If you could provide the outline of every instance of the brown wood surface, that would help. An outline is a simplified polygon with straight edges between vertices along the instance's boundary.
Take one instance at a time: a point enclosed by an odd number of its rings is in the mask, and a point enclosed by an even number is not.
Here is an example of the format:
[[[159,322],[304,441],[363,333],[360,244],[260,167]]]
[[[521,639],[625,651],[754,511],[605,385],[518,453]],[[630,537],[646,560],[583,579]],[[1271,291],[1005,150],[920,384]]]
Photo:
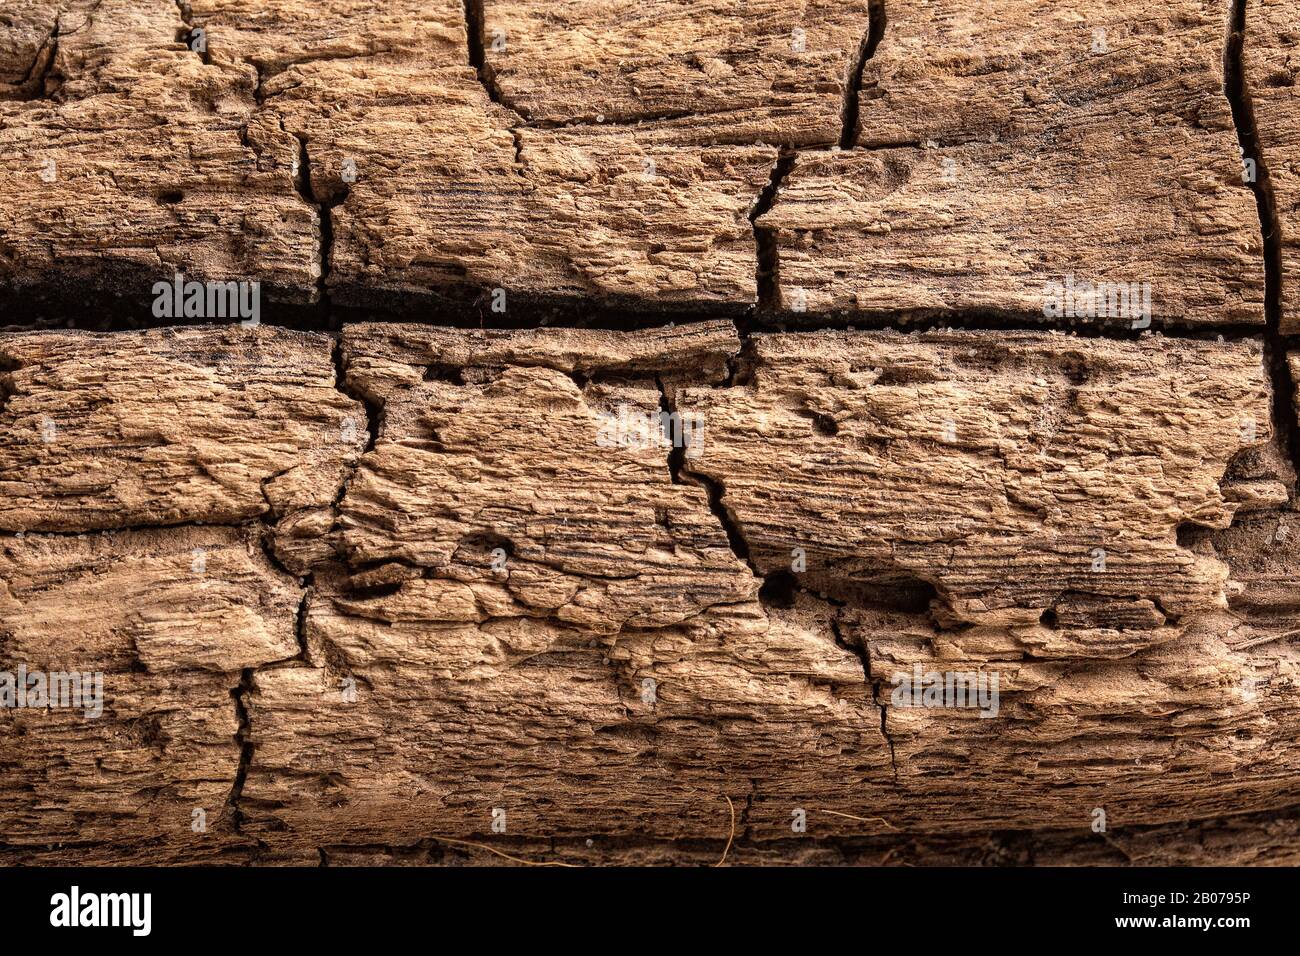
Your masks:
[[[1296,513],[1295,217],[1300,144],[1294,16],[1285,2],[1047,3],[622,2],[20,0],[0,12],[0,670],[102,672],[104,713],[0,707],[0,863],[500,863],[736,863],[1293,864],[1300,860],[1300,517]],[[259,283],[264,321],[176,321],[151,314],[153,284],[188,279]],[[915,669],[997,677],[998,712],[900,705],[893,685]],[[1152,328],[1123,316],[1048,315],[1048,289],[1065,281],[1147,284]]]

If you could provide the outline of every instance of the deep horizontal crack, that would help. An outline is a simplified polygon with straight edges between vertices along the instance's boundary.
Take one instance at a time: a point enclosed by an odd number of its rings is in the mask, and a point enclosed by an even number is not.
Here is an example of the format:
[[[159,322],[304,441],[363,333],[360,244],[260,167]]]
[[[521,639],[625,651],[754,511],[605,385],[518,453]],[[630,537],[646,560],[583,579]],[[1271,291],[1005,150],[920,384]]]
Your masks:
[[[262,302],[260,325],[297,331],[334,333],[360,321],[459,329],[510,330],[560,328],[621,331],[642,331],[672,324],[681,325],[730,320],[746,335],[809,331],[895,331],[905,334],[948,330],[1029,333],[1059,333],[1085,338],[1138,341],[1152,334],[1188,341],[1229,341],[1264,340],[1269,331],[1263,326],[1243,324],[1184,325],[1154,320],[1150,328],[1138,330],[1118,325],[1065,323],[1058,321],[1034,321],[1032,316],[924,312],[822,313],[761,312],[743,315],[743,307],[720,309],[696,308],[688,312],[594,306],[577,300],[560,308],[540,306],[534,310],[512,298],[509,318],[490,312],[467,312],[465,308],[423,308],[418,319],[405,311],[399,313],[345,308],[333,303],[308,307]],[[0,333],[52,329],[104,332],[139,331],[177,327],[223,325],[206,319],[192,321],[116,315],[110,320],[98,319],[70,306],[61,319],[0,325]],[[17,313],[25,306],[14,304],[11,311]]]

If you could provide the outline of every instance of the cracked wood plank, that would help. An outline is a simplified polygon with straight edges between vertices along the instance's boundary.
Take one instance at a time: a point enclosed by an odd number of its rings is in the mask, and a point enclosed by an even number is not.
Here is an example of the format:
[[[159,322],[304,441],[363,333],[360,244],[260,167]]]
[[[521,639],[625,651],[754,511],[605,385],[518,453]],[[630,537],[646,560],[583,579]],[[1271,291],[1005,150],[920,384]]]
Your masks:
[[[490,102],[471,74],[459,75],[456,84],[425,75],[423,67],[395,67],[379,82],[361,67],[343,62],[318,65],[281,94],[276,80],[266,84],[287,126],[310,144],[313,191],[320,201],[335,202],[329,290],[339,304],[398,303],[405,297],[462,298],[507,289],[511,298],[491,301],[497,312],[508,311],[516,294],[532,304],[578,299],[608,306],[637,302],[654,309],[718,308],[737,312],[754,303],[756,264],[749,210],[767,181],[777,151],[766,147],[657,148],[622,130],[510,132],[510,118]],[[356,180],[342,189],[341,172],[350,161],[357,169]],[[320,102],[338,102],[327,118],[319,117]]]
[[[151,302],[153,283],[179,272],[198,279],[259,281],[266,297],[301,303],[314,299],[320,270],[317,211],[296,194],[290,168],[298,147],[291,137],[253,114],[254,72],[208,63],[176,41],[184,27],[174,3],[73,0],[60,12],[57,48],[43,99],[0,103],[0,288],[12,293],[47,294],[82,303],[90,290],[120,296],[132,302]]]
[[[483,4],[482,38],[487,76],[503,101],[533,125],[652,125],[680,143],[770,144],[830,147],[840,142],[845,104],[870,26],[870,3],[817,0],[792,4],[780,1],[696,0],[686,4],[661,0],[582,0],[559,7],[535,0],[490,0]]]
[[[73,0],[24,10],[12,71],[57,9],[59,39],[42,100],[4,104],[0,129],[8,216],[0,219],[0,267],[9,290],[75,292],[86,278],[138,303],[156,279],[181,270],[201,277],[258,279],[273,300],[406,310],[425,300],[460,303],[508,291],[510,307],[586,303],[607,308],[745,310],[757,304],[759,275],[776,282],[762,305],[817,311],[1041,315],[1049,282],[1149,283],[1153,317],[1166,324],[1259,324],[1264,296],[1259,226],[1241,176],[1221,67],[1226,12],[1210,0],[1184,0],[1171,12],[1054,11],[1034,0],[1007,0],[978,22],[941,4],[893,10],[887,27],[869,4],[744,5],[703,0],[692,7],[696,33],[665,30],[656,5],[626,11],[588,2],[555,13],[524,2],[492,3],[468,31],[462,2],[356,11],[337,0],[268,4],[191,2],[185,21],[173,6]],[[805,147],[770,211],[762,201],[781,143]],[[845,124],[871,152],[830,152]],[[201,28],[208,46],[200,55],[176,40]]]
[[[342,547],[351,565],[376,566],[391,562],[490,586],[480,600],[494,604],[495,614],[528,616],[528,606],[593,632],[614,633],[624,626],[661,626],[686,620],[712,605],[751,598],[755,587],[747,568],[734,557],[699,488],[672,483],[667,449],[658,434],[661,395],[653,380],[575,382],[566,372],[543,365],[548,349],[541,349],[527,364],[487,368],[464,384],[436,379],[407,385],[408,375],[398,372],[399,390],[373,382],[383,369],[367,367],[365,391],[383,397],[382,424],[374,450],[363,457],[339,506]],[[686,363],[695,353],[695,336],[671,335],[659,346],[666,353],[676,344],[685,354],[661,356],[667,362]],[[498,546],[508,555],[509,572],[504,583],[484,562]],[[464,593],[464,586],[415,581],[436,603],[441,592]],[[350,366],[352,340],[364,340],[371,327],[348,331],[343,350]],[[434,339],[428,357],[436,369],[450,357]],[[491,344],[466,331],[459,336],[461,349]],[[617,429],[626,420],[633,441],[619,449]],[[615,353],[609,365],[623,374],[630,366]],[[592,374],[602,373],[599,357],[593,354]],[[602,339],[586,342],[590,355]],[[477,569],[455,570],[464,561]]]
[[[337,508],[348,576],[318,571],[306,618],[307,665],[256,673],[249,705],[257,751],[244,788],[249,832],[273,848],[335,838],[384,843],[429,823],[460,836],[485,830],[494,807],[504,807],[517,832],[636,832],[695,837],[717,834],[717,806],[700,804],[699,793],[724,793],[781,769],[773,789],[814,787],[828,752],[861,774],[887,775],[888,756],[858,657],[835,644],[827,606],[815,604],[769,615],[755,599],[759,582],[731,551],[700,487],[675,482],[657,429],[661,394],[653,379],[700,366],[719,379],[738,343],[729,324],[627,335],[544,330],[492,333],[372,325],[348,327],[343,341],[350,386],[382,403],[382,428]],[[340,693],[347,680],[357,683],[355,704]],[[631,421],[625,442],[605,431]],[[444,370],[456,360],[465,363],[450,381]]]
[[[85,709],[0,709],[0,730],[7,744],[0,765],[0,861],[19,862],[46,855],[65,863],[216,862],[245,842],[234,831],[229,799],[239,763],[238,722],[232,696],[241,668],[260,667],[298,654],[295,623],[301,593],[295,582],[268,562],[255,532],[242,529],[189,527],[67,536],[27,535],[0,537],[0,669],[12,675],[20,664],[30,671],[101,673],[102,715],[90,717]]]
[[[1295,644],[1296,566],[1294,471],[1271,441],[1235,458],[1224,480],[1224,494],[1242,502],[1237,518],[1226,528],[1195,527],[1181,534],[1179,542],[1202,558],[1226,566],[1225,602],[1182,623],[1174,641],[1120,659],[1056,662],[1008,654],[994,642],[944,630],[937,615],[860,605],[845,611],[845,631],[863,644],[887,705],[894,675],[914,670],[997,671],[1000,678],[1001,704],[997,717],[985,720],[944,710],[888,706],[886,722],[903,786],[940,800],[978,781],[984,799],[1020,820],[1041,815],[1039,793],[1060,793],[1080,826],[1102,808],[1109,828],[1276,806],[1297,774],[1295,690],[1300,676],[1300,652]],[[1105,841],[1124,849],[1128,863],[1153,853],[1164,861],[1197,859],[1177,842],[1115,836]]]
[[[273,848],[343,842],[403,842],[411,836],[439,834],[465,839],[490,832],[494,807],[503,809],[509,833],[544,836],[641,833],[664,837],[719,838],[727,835],[725,793],[741,807],[754,779],[804,794],[822,792],[828,754],[855,776],[887,777],[889,760],[857,657],[835,645],[822,610],[808,608],[768,615],[753,600],[705,611],[681,623],[628,628],[605,638],[535,607],[515,610],[491,595],[475,609],[466,599],[488,589],[460,584],[465,599],[453,602],[454,587],[435,579],[403,585],[391,596],[365,599],[324,591],[310,603],[307,636],[311,665],[256,673],[250,706],[256,754],[244,787],[245,829]],[[356,681],[357,703],[347,705],[340,690],[342,680]],[[650,583],[626,585],[629,601],[642,597]],[[848,782],[830,785],[851,800]]]
[[[1024,321],[1143,323],[1143,310],[1101,312],[1057,295],[1054,283],[1148,284],[1151,319],[1177,325],[1264,324],[1264,275],[1260,229],[1253,197],[1242,181],[1240,154],[1222,76],[1228,7],[1216,0],[1186,0],[1164,5],[1054,4],[1033,0],[1002,0],[976,12],[956,0],[891,6],[883,38],[864,68],[857,143],[866,151],[799,155],[771,210],[756,221],[777,247],[780,306],[791,311],[1013,316]]]
[[[0,672],[21,664],[103,669],[107,715],[0,710],[16,746],[0,763],[0,860],[8,862],[482,862],[485,846],[565,862],[716,861],[736,808],[736,859],[829,861],[1294,862],[1297,713],[1295,474],[1270,415],[1271,387],[1260,342],[1152,338],[1118,341],[1018,333],[751,335],[711,322],[632,333],[551,329],[479,332],[392,324],[349,325],[335,350],[326,336],[233,328],[0,336],[0,534]],[[158,276],[260,277],[275,299],[396,308],[504,291],[510,303],[763,310],[1038,315],[1050,281],[1149,281],[1157,321],[1207,327],[1262,323],[1265,246],[1240,172],[1221,59],[1229,11],[1210,0],[1125,8],[1002,0],[975,14],[946,0],[910,7],[855,5],[692,2],[690,24],[667,22],[668,4],[420,3],[359,10],[343,0],[21,3],[0,14],[1,161],[0,279],[5,288],[143,294]],[[1292,32],[1269,5],[1251,14],[1246,66],[1277,219],[1288,222]],[[999,677],[997,713],[902,705],[892,685],[914,669]],[[188,30],[205,30],[207,51],[185,49]],[[1255,127],[1236,97],[1243,144]],[[664,418],[689,440],[662,441]],[[1090,832],[1102,809],[1114,834]]]
[[[911,582],[934,588],[944,622],[969,628],[967,640],[999,643],[1010,653],[1041,657],[1119,657],[1174,637],[1178,618],[1219,606],[1225,570],[1179,547],[1177,533],[1186,524],[1227,527],[1234,512],[1219,483],[1233,456],[1267,441],[1271,433],[1269,384],[1258,342],[1214,343],[1147,337],[1132,344],[1041,333],[821,333],[756,336],[738,388],[687,391],[681,400],[709,422],[700,455],[686,461],[686,471],[719,483],[722,506],[738,527],[761,573],[789,572],[795,548],[805,553],[807,586],[848,596],[861,587]]]
[[[1258,343],[1210,343],[1149,338],[1127,344],[1039,333],[824,333],[754,336],[733,389],[686,389],[678,399],[709,422],[701,450],[683,466],[720,490],[719,504],[760,573],[843,604],[836,630],[865,658],[893,760],[897,789],[871,795],[872,814],[822,797],[821,807],[885,820],[908,833],[955,829],[1086,826],[1096,807],[1125,824],[1151,824],[1278,805],[1295,775],[1295,645],[1229,605],[1229,596],[1256,579],[1251,556],[1275,544],[1232,522],[1237,506],[1264,513],[1287,504],[1294,475],[1269,468],[1269,385]],[[976,709],[920,707],[893,692],[919,666],[923,673],[997,674],[1001,699],[997,712],[982,717]],[[775,833],[790,820],[791,800],[758,787],[749,821],[753,833]],[[1222,555],[1190,540],[1205,532],[1247,537]],[[1280,611],[1294,599],[1289,591],[1261,596]]]
[[[387,9],[360,16],[336,3],[272,5],[271,13],[254,15],[251,5],[193,2],[193,20],[207,30],[216,63],[255,65],[263,79],[259,87],[267,128],[286,130],[305,144],[310,194],[331,219],[327,290],[341,305],[409,307],[411,297],[462,300],[500,288],[534,303],[581,299],[610,305],[635,300],[652,309],[704,306],[740,311],[754,303],[756,264],[749,210],[768,179],[777,150],[757,144],[683,148],[648,140],[633,129],[518,131],[519,117],[493,102],[470,63],[463,4],[447,0],[404,20]],[[351,41],[337,39],[339,23],[346,23]]]
[[[883,814],[902,829],[1088,826],[1097,808],[1104,810],[1108,825],[1153,824],[1279,807],[1287,802],[1300,761],[1292,743],[1300,718],[1294,705],[1300,656],[1292,643],[1237,644],[1226,636],[1242,626],[1238,619],[1220,612],[1196,616],[1171,641],[1121,659],[1079,663],[1010,657],[996,641],[983,642],[946,631],[921,614],[908,619],[896,614],[882,628],[880,613],[867,609],[846,612],[845,634],[866,647],[886,710],[885,723],[903,789],[913,803]],[[921,673],[998,673],[998,714],[984,719],[977,710],[919,707],[891,700],[900,675]],[[932,808],[919,809],[917,801],[943,808],[936,823]],[[763,818],[756,801],[755,826]]]
[[[163,839],[169,859],[297,861],[326,847],[409,845],[427,839],[491,841],[494,808],[506,811],[508,839],[722,840],[729,834],[723,794],[739,807],[738,837],[760,849],[791,838],[792,813],[806,811],[811,839],[869,838],[890,849],[937,838],[958,845],[987,830],[1087,832],[1099,806],[1123,830],[1286,808],[1295,776],[1297,652],[1290,627],[1293,540],[1277,540],[1294,485],[1267,427],[1269,391],[1258,343],[1149,339],[1124,343],[1049,335],[838,333],[753,336],[746,351],[727,322],[625,333],[554,329],[488,332],[377,324],[348,327],[340,350],[347,388],[370,403],[379,432],[326,504],[306,509],[316,528],[287,544],[280,525],[265,546],[296,573],[312,576],[305,593],[261,554],[254,530],[185,528],[8,539],[4,627],[12,660],[47,660],[84,602],[126,590],[104,613],[106,674],[175,673],[179,709],[220,719],[232,813],[222,839],[172,844],[178,802],[152,818],[125,796],[116,807],[141,833],[117,849],[93,839],[77,852],[135,860],[149,839]],[[187,329],[110,337],[150,367],[178,334],[208,343],[275,337],[240,374],[292,393],[301,373],[285,367],[289,346],[335,390],[320,338],[254,330]],[[892,699],[893,674],[915,666],[1000,674],[1001,707],[989,720],[961,708],[905,708]],[[654,437],[663,408],[702,416],[684,448]],[[80,355],[79,381],[124,376],[122,353]],[[979,561],[980,544],[1012,543],[1033,558],[1015,567]],[[823,491],[801,485],[785,451],[802,443]],[[1072,546],[1109,543],[1106,573],[1092,574]],[[36,834],[16,858],[60,859]],[[193,571],[194,536],[208,535],[207,575]],[[788,575],[793,528],[809,570]],[[927,501],[926,513],[888,524],[909,500]],[[936,474],[967,479],[960,496],[933,483]],[[20,791],[12,812],[44,827]],[[766,583],[730,546],[727,524]],[[892,544],[890,565],[860,542]],[[88,344],[101,336],[18,336]],[[190,606],[203,630],[177,626]],[[246,712],[245,747],[231,734]],[[1251,437],[1240,416],[1262,415]]]

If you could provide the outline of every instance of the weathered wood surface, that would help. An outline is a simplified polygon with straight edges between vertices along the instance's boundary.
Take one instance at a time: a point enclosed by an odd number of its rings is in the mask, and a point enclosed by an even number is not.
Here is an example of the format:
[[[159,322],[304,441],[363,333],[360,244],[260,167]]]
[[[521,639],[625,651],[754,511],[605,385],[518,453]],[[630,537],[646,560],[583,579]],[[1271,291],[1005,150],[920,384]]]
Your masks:
[[[1005,650],[1037,657],[1122,657],[1174,637],[1167,621],[1214,608],[1221,598],[1223,568],[1196,560],[1175,541],[1185,523],[1226,528],[1234,511],[1218,485],[1231,459],[1270,436],[1270,390],[1258,344],[1217,345],[1151,337],[1135,344],[1036,333],[826,333],[756,336],[739,374],[751,384],[722,390],[688,390],[680,401],[709,422],[702,453],[685,467],[722,485],[722,505],[737,524],[761,573],[790,570],[794,548],[805,554],[809,586],[848,595],[861,583],[914,581],[937,590],[937,606],[945,625],[1007,630]],[[1042,623],[1046,615],[1068,618],[1055,628]]]
[[[474,24],[458,0],[362,8],[332,0],[291,3],[54,0],[17,7],[0,64],[9,97],[0,106],[0,281],[8,290],[80,292],[85,281],[139,304],[155,279],[175,274],[260,281],[271,300],[316,303],[325,289],[339,305],[408,307],[412,300],[465,301],[505,290],[508,306],[560,303],[739,312],[757,305],[794,311],[1042,316],[1045,284],[1068,281],[1150,284],[1153,319],[1168,324],[1263,324],[1265,295],[1260,224],[1242,170],[1222,64],[1229,9],[1217,0],[1125,7],[1003,0],[976,18],[955,0],[888,10],[865,3],[574,3],[488,2]],[[1280,166],[1274,178],[1285,205],[1292,145],[1289,87],[1260,96],[1261,138]],[[1257,86],[1274,84],[1290,47],[1276,14],[1262,13]],[[796,149],[790,171],[776,166],[778,145]],[[864,149],[837,150],[842,137]]]
[[[58,12],[54,5],[42,0],[14,0],[7,5],[0,21],[3,30],[0,34],[0,99],[13,99],[29,97],[37,93],[39,83],[54,52],[53,37],[57,21]]]
[[[130,0],[76,1],[32,7],[33,15],[58,6],[56,49],[41,89],[28,99],[0,103],[0,283],[11,289],[67,287],[84,297],[97,286],[149,302],[152,283],[181,272],[200,278],[262,281],[268,294],[300,302],[315,297],[319,267],[317,211],[297,195],[289,167],[298,143],[254,114],[252,71],[206,63],[176,41],[184,27],[174,3],[140,3]]]
[[[923,4],[890,4],[888,26],[863,75],[858,143],[870,151],[800,154],[772,209],[757,221],[778,246],[780,304],[795,311],[991,314],[1045,322],[1046,285],[1068,281],[1149,284],[1153,320],[1182,324],[1264,323],[1264,276],[1259,221],[1243,172],[1221,68],[1229,7],[1215,0],[1149,4],[998,2],[975,14],[960,0]],[[1130,325],[1130,315],[1111,315],[1107,324]],[[1099,321],[1080,310],[1079,325]]]
[[[83,334],[31,333],[0,337],[5,399],[0,445],[0,529],[11,531],[70,531],[187,523],[229,523],[268,515],[277,517],[334,501],[346,471],[366,443],[366,412],[361,403],[337,391],[329,337],[276,330],[207,327],[144,333]]]
[[[1245,77],[1265,168],[1255,170],[1260,177],[1267,175],[1275,219],[1268,226],[1277,231],[1282,267],[1280,290],[1281,328],[1287,334],[1300,334],[1300,296],[1295,289],[1300,277],[1300,89],[1296,88],[1300,68],[1300,28],[1293,6],[1283,0],[1250,0],[1244,24],[1243,51]]]
[[[296,581],[271,566],[252,532],[232,528],[189,527],[74,536],[7,536],[0,545],[0,635],[4,670],[103,672],[103,715],[89,719],[81,709],[0,709],[0,729],[6,742],[0,765],[0,858],[10,861],[38,858],[43,851],[68,863],[112,861],[116,854],[147,853],[151,863],[198,861],[243,841],[234,833],[228,801],[240,764],[239,721],[231,694],[239,686],[241,670],[296,656],[295,622],[300,592]],[[206,813],[206,833],[193,833],[194,810]]]
[[[103,461],[124,476],[115,484],[40,495],[5,519],[4,662],[105,671],[105,717],[50,722],[21,709],[3,786],[9,859],[136,858],[156,841],[160,858],[315,862],[323,848],[402,847],[424,840],[612,839],[615,856],[664,853],[657,841],[726,839],[730,798],[755,861],[786,853],[794,813],[803,812],[808,840],[869,836],[861,857],[928,841],[973,859],[990,852],[974,832],[1052,833],[1083,847],[1099,807],[1113,828],[1140,830],[1291,806],[1297,773],[1294,537],[1284,531],[1294,477],[1271,437],[1268,381],[1258,344],[1147,338],[1128,343],[1036,333],[812,333],[739,338],[721,321],[634,333],[551,330],[498,332],[377,324],[348,326],[338,347],[345,380],[336,383],[323,337],[234,327],[131,334],[41,333],[7,336],[5,430],[20,435],[34,408],[91,407],[90,419],[66,418],[49,443],[53,462]],[[999,712],[897,706],[892,683],[914,667],[999,674]],[[111,488],[134,488],[144,461],[189,468],[229,491],[228,509],[176,489],[197,478],[182,469],[146,509]],[[208,446],[174,441],[195,412],[183,396],[207,389],[213,446],[238,450],[249,466],[226,480]],[[664,404],[697,426],[676,450],[656,431]],[[277,506],[261,478],[282,471],[314,491]],[[358,409],[366,401],[372,425],[340,443],[336,417]],[[105,849],[95,828],[121,816],[126,847]],[[217,371],[198,384],[176,372],[199,354]],[[1254,851],[1228,842],[1223,854],[1286,855],[1263,836]],[[102,422],[140,422],[128,445]],[[319,421],[313,445],[283,428]],[[216,528],[168,501],[210,509]],[[1096,546],[1107,550],[1105,570],[1091,570]],[[191,831],[196,808],[210,826]]]
[[[1295,509],[1294,350],[1295,28],[1282,3],[1249,3],[1244,23],[1220,0],[1127,4],[789,3],[478,0],[358,5],[347,0],[19,0],[0,15],[0,671],[102,673],[104,711],[0,706],[0,863],[490,863],[509,857],[591,864],[742,862],[869,863],[1297,863],[1300,766],[1300,520]],[[259,282],[269,321],[125,330],[151,314],[154,282],[187,279]],[[998,680],[992,707],[908,706],[894,685],[917,670]],[[1087,314],[1087,283],[1149,286],[1150,314]],[[940,315],[982,330],[853,331]],[[548,327],[554,305],[589,326],[631,307],[619,330]],[[1238,143],[1267,171],[1257,209]],[[276,304],[315,330],[277,328]],[[1283,267],[1265,290],[1275,228]],[[109,332],[36,331],[51,325],[108,325]],[[1132,333],[1149,318],[1174,336]]]
[[[583,0],[558,6],[535,0],[488,0],[484,5],[485,61],[502,101],[533,125],[635,125],[640,129],[655,128],[678,142],[768,143],[785,145],[831,147],[841,140],[845,102],[870,33],[871,4],[863,0],[806,2],[707,0],[670,4],[615,0]]]

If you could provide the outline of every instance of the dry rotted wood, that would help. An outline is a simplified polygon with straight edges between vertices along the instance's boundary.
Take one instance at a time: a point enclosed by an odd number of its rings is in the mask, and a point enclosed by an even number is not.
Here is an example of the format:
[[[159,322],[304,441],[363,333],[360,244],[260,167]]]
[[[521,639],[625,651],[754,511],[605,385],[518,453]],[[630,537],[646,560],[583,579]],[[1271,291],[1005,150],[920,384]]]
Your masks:
[[[464,300],[504,289],[511,305],[558,302],[740,312],[757,304],[794,310],[1041,316],[1045,285],[1065,281],[1150,284],[1153,318],[1174,324],[1263,323],[1264,283],[1259,221],[1242,173],[1222,64],[1229,10],[1216,0],[1181,0],[1171,8],[1002,0],[975,19],[957,2],[884,9],[868,3],[661,3],[485,3],[482,23],[468,23],[460,0],[363,8],[332,0],[144,5],[121,0],[53,0],[20,5],[2,62],[7,89],[31,91],[0,106],[0,278],[7,289],[76,291],[87,280],[138,303],[159,276],[259,280],[274,300],[408,308],[412,300]],[[1275,158],[1277,189],[1285,204],[1290,122],[1285,88],[1260,98],[1261,138]],[[1286,57],[1287,44],[1265,11],[1256,59]],[[777,163],[777,145],[798,148],[791,171]],[[1267,88],[1282,67],[1254,67]],[[841,138],[869,150],[837,151]]]
[[[44,23],[52,6],[58,6],[55,56],[39,96],[0,104],[0,284],[11,289],[70,287],[83,294],[96,286],[150,302],[152,283],[181,272],[198,277],[260,281],[269,295],[298,302],[314,299],[320,270],[317,210],[296,194],[289,166],[299,147],[290,135],[254,117],[254,70],[207,63],[176,41],[185,27],[174,4],[76,0],[68,3],[32,5],[33,23]]]
[[[257,411],[242,414],[211,378],[213,443],[259,461],[257,421],[310,419],[276,410],[306,393],[320,423],[316,447],[276,450],[278,464],[239,478],[226,519],[246,527],[46,535],[40,532],[156,523],[155,511],[88,509],[100,489],[12,512],[4,556],[6,658],[105,670],[105,722],[76,720],[26,737],[4,790],[18,858],[47,860],[81,818],[53,818],[23,781],[37,775],[86,815],[131,816],[131,840],[158,840],[165,858],[299,860],[323,847],[409,846],[414,840],[490,840],[494,811],[504,811],[510,839],[608,837],[635,849],[663,839],[725,839],[729,796],[759,857],[804,813],[810,840],[870,835],[880,851],[922,838],[981,853],[971,832],[1088,831],[1096,808],[1129,830],[1288,807],[1296,770],[1293,538],[1280,534],[1294,478],[1269,437],[1269,387],[1258,345],[1165,339],[1117,342],[1028,333],[818,333],[756,336],[745,350],[727,322],[631,333],[540,330],[489,332],[380,324],[349,326],[340,345],[345,382],[336,383],[319,337],[237,328],[125,335],[37,334],[8,338],[16,391],[4,409],[5,428],[72,396],[107,421],[150,421],[123,450],[92,421],[69,420],[49,444],[72,457],[91,441],[128,477],[162,454],[220,478],[201,448],[168,440],[193,411],[172,390],[146,387],[159,363],[206,353],[237,367]],[[999,713],[897,706],[893,678],[915,667],[999,674]],[[281,507],[268,504],[257,476],[307,459],[313,496]],[[358,407],[335,383],[368,402],[378,432],[341,444],[330,417]],[[702,424],[676,452],[648,428],[665,404]],[[67,751],[114,755],[89,779],[64,770]],[[162,726],[141,748],[113,727]],[[92,828],[69,853],[102,852]],[[214,822],[204,835],[189,829],[196,807]]]
[[[365,407],[337,390],[329,337],[278,330],[209,327],[104,335],[36,333],[0,337],[5,399],[0,452],[0,530],[85,530],[194,522],[228,523],[327,505],[335,498],[346,470],[367,442]]]
[[[870,31],[872,5],[864,0],[815,0],[793,4],[776,1],[698,0],[670,5],[629,0],[581,0],[558,7],[538,0],[488,0],[484,5],[485,62],[501,100],[534,125],[633,125],[679,142],[761,143],[830,147],[841,141],[845,107]]]
[[[215,861],[244,842],[235,832],[229,796],[241,764],[240,723],[230,695],[239,688],[240,671],[296,656],[295,619],[300,596],[298,584],[271,565],[253,534],[233,528],[175,528],[74,536],[13,535],[0,541],[0,643],[4,670],[12,674],[19,662],[30,671],[102,673],[103,715],[88,717],[86,709],[0,709],[0,730],[7,744],[0,766],[0,831],[5,861],[37,860],[44,854],[71,864],[144,853],[150,863]],[[194,833],[195,810],[204,814],[206,830]]]
[[[1300,757],[1300,530],[1292,456],[1295,306],[1295,30],[1284,4],[1180,0],[1164,4],[777,2],[350,0],[18,0],[0,14],[0,557],[0,678],[19,670],[103,675],[103,710],[0,706],[0,863],[487,863],[507,858],[583,863],[734,862],[1296,863]],[[269,323],[158,327],[152,288],[176,277],[259,284]],[[895,685],[928,672],[996,682],[996,695],[977,706],[916,706]],[[853,331],[938,315],[981,330]],[[1243,178],[1242,145],[1268,174],[1254,192]],[[1266,291],[1266,262],[1279,245],[1282,270]],[[1133,332],[1149,319],[1177,337]]]

